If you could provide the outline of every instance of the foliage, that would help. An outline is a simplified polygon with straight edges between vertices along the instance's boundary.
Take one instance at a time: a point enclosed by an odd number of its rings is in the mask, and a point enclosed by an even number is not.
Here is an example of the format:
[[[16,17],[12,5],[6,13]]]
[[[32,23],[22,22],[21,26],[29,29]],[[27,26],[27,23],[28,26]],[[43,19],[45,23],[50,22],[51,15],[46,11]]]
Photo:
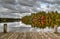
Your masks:
[[[32,15],[30,16],[26,16],[22,18],[22,21],[23,23],[32,25],[32,27],[35,27],[44,28],[48,26],[48,27],[52,27],[52,28],[56,25],[60,25],[60,16],[59,18],[60,14],[56,11],[56,12],[51,11],[53,12],[49,12],[47,13],[43,11],[39,12],[30,14]]]

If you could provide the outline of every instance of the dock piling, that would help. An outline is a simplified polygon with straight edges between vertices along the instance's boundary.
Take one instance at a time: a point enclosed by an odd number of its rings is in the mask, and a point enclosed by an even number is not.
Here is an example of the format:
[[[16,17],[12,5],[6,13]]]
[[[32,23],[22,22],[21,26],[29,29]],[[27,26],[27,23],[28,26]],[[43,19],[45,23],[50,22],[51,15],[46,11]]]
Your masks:
[[[4,24],[3,28],[4,26],[4,33],[7,33],[7,24]]]

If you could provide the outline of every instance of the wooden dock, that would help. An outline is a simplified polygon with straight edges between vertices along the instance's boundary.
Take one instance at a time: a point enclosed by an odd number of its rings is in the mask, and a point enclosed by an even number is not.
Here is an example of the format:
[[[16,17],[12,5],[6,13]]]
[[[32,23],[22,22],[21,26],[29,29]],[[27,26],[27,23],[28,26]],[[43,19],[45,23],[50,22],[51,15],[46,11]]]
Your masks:
[[[56,34],[51,32],[9,32],[7,33],[0,33],[0,39],[60,39],[60,34]]]

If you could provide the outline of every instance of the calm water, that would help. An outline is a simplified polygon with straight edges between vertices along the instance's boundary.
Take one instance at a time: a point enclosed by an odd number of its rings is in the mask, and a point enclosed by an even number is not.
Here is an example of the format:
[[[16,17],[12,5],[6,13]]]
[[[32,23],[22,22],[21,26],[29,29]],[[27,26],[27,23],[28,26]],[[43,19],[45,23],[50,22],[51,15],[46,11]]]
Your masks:
[[[45,31],[50,31],[50,32],[54,30],[52,29],[48,29],[48,27],[47,27],[44,29],[36,28],[32,28],[31,25],[26,25],[21,22],[10,22],[12,23],[7,23],[8,27],[8,33],[9,31],[16,32],[25,32],[23,31],[27,32],[34,31],[38,31],[36,32],[42,31],[47,32]],[[0,32],[3,32],[3,24],[5,23],[0,23]],[[60,28],[58,28],[58,31],[60,31]]]

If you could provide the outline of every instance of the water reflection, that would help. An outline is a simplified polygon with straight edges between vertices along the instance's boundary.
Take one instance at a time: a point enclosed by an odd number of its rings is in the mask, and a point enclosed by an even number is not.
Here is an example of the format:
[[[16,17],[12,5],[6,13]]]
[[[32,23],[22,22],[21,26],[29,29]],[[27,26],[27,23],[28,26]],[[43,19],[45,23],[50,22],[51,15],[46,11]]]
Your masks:
[[[35,28],[37,27],[33,28],[32,29],[31,25],[26,25],[21,22],[10,22],[12,23],[7,23],[8,25],[8,33],[9,31],[14,32],[31,32],[32,31],[37,32],[35,31],[39,32],[41,31],[48,32],[46,31],[52,32],[53,30],[51,27],[50,30],[47,26],[45,29]],[[5,23],[0,23],[0,32],[3,32],[3,24]],[[60,31],[59,27],[60,28],[59,26],[58,31]]]
[[[8,22],[10,23],[6,23],[7,24],[8,26],[8,31],[17,31],[21,30],[22,32],[22,29],[28,30],[29,29],[31,28],[31,25],[26,25],[21,22]],[[3,24],[5,24],[5,23],[4,23],[0,23],[0,32],[3,32]],[[27,27],[28,29],[26,29]]]

